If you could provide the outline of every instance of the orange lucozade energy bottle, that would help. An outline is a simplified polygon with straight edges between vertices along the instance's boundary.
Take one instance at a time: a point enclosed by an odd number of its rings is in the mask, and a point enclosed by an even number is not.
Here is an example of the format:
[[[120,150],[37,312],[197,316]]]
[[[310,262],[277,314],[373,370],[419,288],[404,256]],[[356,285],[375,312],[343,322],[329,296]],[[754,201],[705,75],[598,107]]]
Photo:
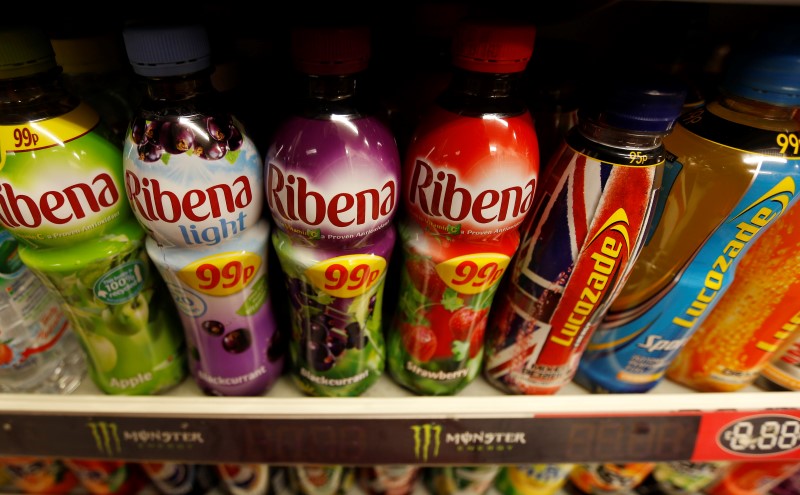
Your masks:
[[[519,246],[519,228],[532,204],[539,168],[539,149],[532,118],[522,99],[516,96],[517,86],[533,50],[535,27],[523,24],[465,21],[460,24],[453,39],[453,79],[414,132],[404,160],[402,198],[406,216],[398,223],[404,254],[398,304],[388,338],[388,368],[396,382],[420,395],[449,395],[459,392],[479,374],[483,355],[483,337],[489,308],[503,272]]]
[[[736,277],[710,314],[692,335],[667,370],[667,378],[700,391],[737,391],[752,383],[770,360],[800,336],[797,328],[800,324],[800,208],[796,204],[780,217],[752,246],[737,268]]]

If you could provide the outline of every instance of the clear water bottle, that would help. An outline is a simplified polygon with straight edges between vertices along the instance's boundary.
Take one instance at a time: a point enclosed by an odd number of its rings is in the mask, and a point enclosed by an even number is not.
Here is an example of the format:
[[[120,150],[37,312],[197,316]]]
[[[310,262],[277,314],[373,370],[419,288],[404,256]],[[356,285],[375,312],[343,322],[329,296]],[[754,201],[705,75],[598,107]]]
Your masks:
[[[84,354],[64,315],[60,310],[58,300],[20,260],[17,250],[17,242],[7,231],[1,230],[0,235],[0,392],[19,393],[71,393],[79,386],[86,373]]]

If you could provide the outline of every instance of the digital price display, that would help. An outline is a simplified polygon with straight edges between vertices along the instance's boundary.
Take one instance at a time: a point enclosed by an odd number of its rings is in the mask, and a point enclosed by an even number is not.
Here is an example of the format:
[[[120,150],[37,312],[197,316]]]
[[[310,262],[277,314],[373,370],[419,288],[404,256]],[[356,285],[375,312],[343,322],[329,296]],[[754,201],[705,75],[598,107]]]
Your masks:
[[[707,415],[698,434],[701,438],[714,439],[714,441],[699,442],[694,456],[713,457],[720,459],[743,459],[764,458],[775,459],[800,458],[800,410],[747,413],[720,412]]]

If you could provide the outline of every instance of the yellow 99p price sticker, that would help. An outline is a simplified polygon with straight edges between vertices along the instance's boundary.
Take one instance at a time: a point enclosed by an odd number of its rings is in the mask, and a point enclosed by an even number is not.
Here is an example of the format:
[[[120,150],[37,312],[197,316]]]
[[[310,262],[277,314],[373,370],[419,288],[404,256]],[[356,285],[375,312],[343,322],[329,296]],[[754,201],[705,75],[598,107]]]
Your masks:
[[[335,257],[316,264],[307,269],[305,273],[313,285],[330,295],[339,298],[353,298],[365,293],[380,280],[386,269],[386,260],[380,256],[365,254]]]
[[[238,292],[244,289],[258,272],[262,261],[260,256],[254,253],[246,252],[230,252],[215,255],[200,259],[186,266],[179,271],[178,277],[190,287],[202,293],[213,296],[227,296]]]
[[[487,290],[499,282],[510,260],[509,256],[499,253],[477,253],[453,258],[438,264],[435,269],[447,286],[462,294],[476,294]]]

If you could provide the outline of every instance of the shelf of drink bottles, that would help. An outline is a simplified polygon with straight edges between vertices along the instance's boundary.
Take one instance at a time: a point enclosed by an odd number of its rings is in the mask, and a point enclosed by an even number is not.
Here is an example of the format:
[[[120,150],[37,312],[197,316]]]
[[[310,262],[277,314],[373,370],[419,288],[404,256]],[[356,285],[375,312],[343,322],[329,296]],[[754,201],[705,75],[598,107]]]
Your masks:
[[[753,386],[736,393],[697,393],[666,380],[647,394],[592,395],[572,383],[553,396],[504,395],[480,378],[454,396],[414,396],[386,377],[360,398],[305,397],[286,376],[264,397],[212,397],[203,395],[191,379],[162,396],[110,396],[100,394],[88,381],[74,394],[56,397],[40,394],[5,394],[0,397],[0,456],[16,455],[141,460],[177,460],[191,462],[261,462],[277,464],[342,463],[364,465],[397,463],[435,465],[567,462],[771,459],[800,459],[800,395],[795,392],[765,392]]]

